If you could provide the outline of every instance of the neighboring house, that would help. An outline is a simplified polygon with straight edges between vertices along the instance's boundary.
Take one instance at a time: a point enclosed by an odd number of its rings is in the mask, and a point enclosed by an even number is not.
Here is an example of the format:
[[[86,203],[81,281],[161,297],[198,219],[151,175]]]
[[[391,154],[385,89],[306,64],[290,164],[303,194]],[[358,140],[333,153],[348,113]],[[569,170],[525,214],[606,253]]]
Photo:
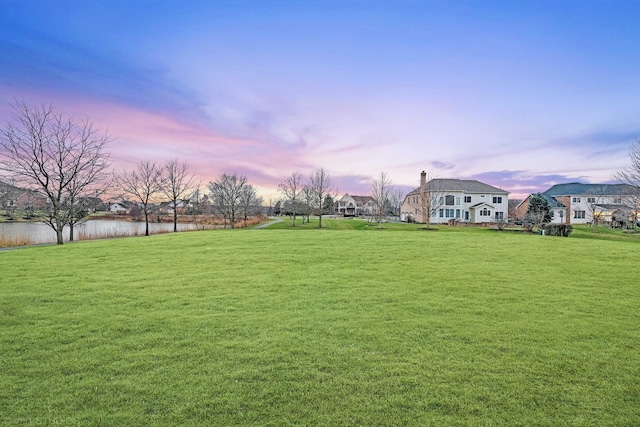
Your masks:
[[[369,196],[350,195],[347,193],[335,203],[335,213],[344,216],[352,216],[373,215],[374,213],[375,203],[373,198]]]
[[[425,223],[447,223],[453,220],[465,223],[479,224],[507,220],[508,210],[508,192],[499,188],[474,180],[448,179],[433,179],[426,183],[426,172],[421,172],[421,186],[406,195],[402,205],[401,214],[401,220],[405,221]]]
[[[84,197],[80,199],[80,204],[85,207],[87,211],[92,212],[105,211],[106,207],[105,203],[98,197]]]
[[[24,191],[24,190],[7,183],[0,181],[0,208],[15,208],[17,199]]]
[[[121,201],[117,202],[109,202],[109,206],[108,208],[109,212],[116,214],[128,214],[132,211],[131,210],[135,205],[135,203],[128,201]]]
[[[175,209],[180,214],[185,214],[189,209],[191,205],[190,200],[177,200],[174,206],[174,201],[164,202],[160,203],[159,208],[159,212],[162,214],[173,214]]]
[[[16,209],[40,209],[45,208],[48,204],[48,199],[40,194],[32,190],[24,190],[17,198],[15,202]]]
[[[0,208],[29,209],[40,209],[45,208],[48,204],[48,199],[44,196],[33,190],[21,188],[0,181]]]
[[[580,224],[591,223],[595,220],[601,223],[610,224],[616,222],[623,222],[636,214],[638,209],[639,188],[626,184],[586,184],[575,182],[554,185],[541,194],[548,201],[553,213],[552,223]],[[517,219],[524,219],[529,206],[530,194],[516,209]]]

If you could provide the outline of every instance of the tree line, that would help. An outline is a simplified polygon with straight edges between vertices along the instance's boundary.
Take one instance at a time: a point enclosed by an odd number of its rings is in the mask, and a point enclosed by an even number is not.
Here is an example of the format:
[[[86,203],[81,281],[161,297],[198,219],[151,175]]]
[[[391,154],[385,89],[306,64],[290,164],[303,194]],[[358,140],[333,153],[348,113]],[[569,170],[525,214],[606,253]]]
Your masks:
[[[117,173],[111,170],[111,153],[107,150],[112,138],[108,133],[97,130],[89,120],[65,116],[55,110],[52,105],[29,106],[24,102],[16,102],[12,107],[12,121],[0,131],[0,169],[10,174],[12,180],[46,198],[46,207],[37,211],[38,218],[55,230],[57,244],[64,244],[63,229],[69,227],[69,240],[74,241],[74,226],[87,218],[86,200],[96,198],[116,189],[133,198],[144,214],[146,226],[145,235],[149,235],[149,219],[157,201],[163,199],[168,201],[173,210],[174,231],[177,231],[179,203],[199,195],[201,183],[197,181],[187,162],[172,159],[161,165],[147,161],[139,161],[134,169]],[[236,173],[224,173],[215,180],[208,183],[210,208],[223,218],[224,224],[234,228],[237,221],[256,213],[256,207],[262,205],[262,200],[244,175]]]
[[[168,199],[173,210],[174,231],[177,231],[178,206],[184,199],[199,198],[201,184],[192,173],[188,164],[176,158],[159,165],[145,160],[138,162],[134,169],[117,173],[111,172],[111,155],[107,149],[112,139],[108,133],[97,130],[89,120],[63,115],[49,105],[31,106],[17,100],[12,107],[12,122],[0,130],[0,169],[8,173],[26,188],[44,196],[47,201],[46,208],[38,213],[41,220],[55,231],[57,244],[63,244],[63,228],[68,225],[72,241],[74,226],[87,217],[86,199],[98,197],[116,188],[135,199],[144,214],[146,226],[145,236],[149,234],[149,217],[159,198]],[[296,225],[297,215],[309,221],[310,215],[318,215],[320,228],[323,216],[332,213],[337,189],[329,173],[322,166],[305,179],[299,172],[294,172],[277,187]],[[210,198],[203,197],[202,201],[223,218],[224,224],[234,228],[237,220],[247,220],[263,203],[255,188],[244,175],[226,172],[207,184]],[[380,223],[391,206],[400,206],[403,195],[394,187],[387,173],[383,172],[371,183],[370,196],[374,202],[376,219]],[[616,173],[616,179],[640,189],[640,139],[629,150],[630,163]],[[542,210],[536,204],[532,216],[549,212],[541,201]],[[434,210],[423,202],[419,205],[428,214]]]

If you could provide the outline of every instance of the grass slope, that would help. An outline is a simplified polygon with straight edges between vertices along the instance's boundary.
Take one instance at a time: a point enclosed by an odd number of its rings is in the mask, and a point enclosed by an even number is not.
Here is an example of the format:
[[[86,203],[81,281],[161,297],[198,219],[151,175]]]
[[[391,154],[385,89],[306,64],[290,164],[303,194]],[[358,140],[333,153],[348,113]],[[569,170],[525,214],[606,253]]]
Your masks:
[[[486,230],[443,227],[436,231],[356,230],[301,232],[286,230],[229,230],[196,232],[25,249],[0,253],[0,425],[350,425],[635,425],[640,417],[639,287],[636,267],[640,248],[635,242],[546,237]]]

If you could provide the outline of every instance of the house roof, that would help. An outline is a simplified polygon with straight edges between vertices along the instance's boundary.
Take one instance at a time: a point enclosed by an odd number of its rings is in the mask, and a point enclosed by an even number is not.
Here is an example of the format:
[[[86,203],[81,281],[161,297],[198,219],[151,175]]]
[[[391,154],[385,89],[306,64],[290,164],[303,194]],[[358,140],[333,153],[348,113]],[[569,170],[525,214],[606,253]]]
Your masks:
[[[576,182],[571,183],[557,184],[551,187],[542,194],[555,197],[556,196],[583,195],[627,195],[637,193],[638,188],[627,184],[587,184]]]
[[[549,195],[544,193],[540,193],[540,194],[547,202],[549,206],[549,208],[566,208],[566,206],[553,197]]]
[[[23,193],[27,190],[2,181],[0,181],[0,190],[4,193]]]
[[[471,209],[476,209],[482,206],[486,206],[492,209],[494,209],[496,208],[492,205],[486,202],[482,202],[475,204],[469,207]]]
[[[340,200],[344,200],[346,198],[352,198],[354,201],[359,202],[366,204],[367,202],[374,201],[373,197],[369,196],[349,195],[351,194],[346,193]]]
[[[510,194],[507,191],[481,182],[476,180],[448,179],[441,179],[437,178],[431,180],[426,183],[427,191],[442,192],[452,191],[457,191],[469,193],[491,193],[496,194],[500,193],[506,195]],[[407,195],[419,194],[420,190],[420,186],[409,193]]]
[[[543,193],[539,193],[547,202],[549,206],[549,208],[553,209],[554,208],[566,208],[566,206],[553,197],[547,194]],[[524,203],[528,204],[530,200],[535,194],[530,194],[516,206],[516,209],[519,209]]]

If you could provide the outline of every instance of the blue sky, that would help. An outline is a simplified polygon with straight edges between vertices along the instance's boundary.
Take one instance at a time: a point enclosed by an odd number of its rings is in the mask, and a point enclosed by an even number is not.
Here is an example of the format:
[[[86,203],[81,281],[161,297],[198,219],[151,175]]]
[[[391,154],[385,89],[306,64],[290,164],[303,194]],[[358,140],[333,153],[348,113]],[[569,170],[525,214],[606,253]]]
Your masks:
[[[334,177],[340,193],[367,194],[371,180],[383,170],[407,190],[417,186],[422,169],[435,177],[477,179],[519,195],[540,191],[562,181],[609,182],[613,172],[626,162],[627,150],[640,134],[640,47],[640,3],[633,1],[290,1],[0,1],[0,124],[10,120],[10,105],[14,100],[50,104],[65,113],[86,117],[116,137],[111,147],[116,168],[130,168],[139,160],[161,161],[175,157],[188,161],[205,183],[223,172],[243,172],[265,197],[276,197],[275,187],[295,170],[307,175],[322,166]]]

